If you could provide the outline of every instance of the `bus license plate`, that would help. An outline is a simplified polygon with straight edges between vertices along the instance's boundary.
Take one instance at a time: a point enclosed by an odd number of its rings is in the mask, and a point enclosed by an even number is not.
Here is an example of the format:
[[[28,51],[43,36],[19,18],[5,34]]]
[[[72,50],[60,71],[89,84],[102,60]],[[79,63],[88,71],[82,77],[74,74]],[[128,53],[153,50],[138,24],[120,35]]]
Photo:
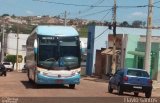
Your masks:
[[[64,81],[62,80],[56,80],[56,83],[59,84],[63,84]]]

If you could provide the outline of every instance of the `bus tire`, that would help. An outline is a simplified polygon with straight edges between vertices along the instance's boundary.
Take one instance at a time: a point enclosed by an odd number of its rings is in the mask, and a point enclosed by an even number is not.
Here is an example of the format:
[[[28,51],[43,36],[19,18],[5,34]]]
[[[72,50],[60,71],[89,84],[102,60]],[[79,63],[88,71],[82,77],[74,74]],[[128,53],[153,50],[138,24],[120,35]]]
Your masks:
[[[28,79],[31,84],[32,82],[32,81],[29,77]]]
[[[28,79],[31,84],[33,82],[29,75],[28,74]]]
[[[34,83],[34,87],[37,89],[39,89],[40,88],[40,84]]]
[[[69,84],[69,88],[71,89],[75,89],[75,84]]]

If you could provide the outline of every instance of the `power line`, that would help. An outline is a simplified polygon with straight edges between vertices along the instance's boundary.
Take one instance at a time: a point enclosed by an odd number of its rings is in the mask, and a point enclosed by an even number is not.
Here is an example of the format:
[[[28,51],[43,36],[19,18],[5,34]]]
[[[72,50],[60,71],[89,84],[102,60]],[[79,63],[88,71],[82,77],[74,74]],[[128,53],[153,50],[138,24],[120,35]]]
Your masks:
[[[66,5],[66,6],[81,6],[81,7],[91,7],[92,9],[93,7],[99,7],[99,8],[102,8],[102,7],[104,8],[104,7],[112,7],[112,6],[107,6],[107,5],[100,5],[100,6],[99,5],[85,5],[84,4],[83,5],[82,4],[80,5],[81,4],[63,3],[63,2],[53,2],[53,1],[47,1],[47,0],[32,0],[32,1],[44,2],[44,3],[53,3],[53,4],[57,4],[57,5]],[[148,7],[148,5],[138,5],[138,6],[117,6],[118,8],[141,8],[141,7]],[[158,2],[155,2],[155,3],[158,3]],[[103,0],[104,1],[104,0]],[[160,1],[159,2],[160,2]]]
[[[113,7],[111,6],[102,6],[90,5],[86,5],[74,4],[68,3],[56,2],[44,0],[33,0],[31,1],[36,1],[43,2],[56,4],[61,5],[72,6],[76,6],[89,7]]]
[[[89,8],[79,11],[79,15],[81,13],[85,13],[95,8],[96,7],[89,7]],[[99,1],[99,0],[97,2],[92,5],[94,5],[98,6],[105,1],[103,0]]]
[[[97,14],[108,11],[108,10],[112,10],[112,8],[109,9],[100,11],[92,13],[85,15],[79,17],[84,17],[93,15]]]
[[[155,4],[160,3],[160,1],[158,1],[156,2],[152,3]]]
[[[159,6],[154,6],[152,7],[160,8]]]
[[[94,38],[95,40],[100,37],[100,36],[104,34],[104,32],[105,32],[110,29],[107,29],[109,28],[105,29],[104,31]]]
[[[106,17],[109,13],[110,12],[109,10],[106,14],[107,15],[103,15],[105,16],[100,20],[102,22]]]

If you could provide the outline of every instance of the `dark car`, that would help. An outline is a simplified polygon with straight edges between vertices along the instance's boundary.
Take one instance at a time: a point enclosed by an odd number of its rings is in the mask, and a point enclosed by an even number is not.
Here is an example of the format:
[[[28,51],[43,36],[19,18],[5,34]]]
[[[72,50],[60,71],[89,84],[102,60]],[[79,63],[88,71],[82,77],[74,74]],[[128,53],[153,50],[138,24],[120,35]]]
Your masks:
[[[7,71],[4,65],[0,63],[0,76],[4,76],[2,75],[6,76],[7,72]]]
[[[134,95],[137,96],[138,96],[139,92],[141,92],[145,93],[145,97],[147,98],[151,97],[152,89],[152,80],[151,80],[149,75],[145,70],[132,68],[127,68],[129,69],[121,69],[119,70],[110,78],[108,86],[108,92],[111,93],[112,93],[115,88],[117,90],[119,95],[122,95],[124,91],[125,92],[134,92]]]

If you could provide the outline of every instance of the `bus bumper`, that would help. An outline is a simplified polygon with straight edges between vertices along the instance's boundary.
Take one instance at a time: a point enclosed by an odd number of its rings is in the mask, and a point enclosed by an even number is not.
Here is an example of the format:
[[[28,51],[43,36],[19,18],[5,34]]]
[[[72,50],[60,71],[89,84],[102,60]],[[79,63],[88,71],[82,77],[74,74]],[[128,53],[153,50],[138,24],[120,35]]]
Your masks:
[[[58,78],[53,77],[49,77],[42,74],[37,74],[37,77],[35,82],[37,83],[35,84],[80,84],[80,74],[77,74],[71,77],[64,78],[60,78],[56,77]]]

